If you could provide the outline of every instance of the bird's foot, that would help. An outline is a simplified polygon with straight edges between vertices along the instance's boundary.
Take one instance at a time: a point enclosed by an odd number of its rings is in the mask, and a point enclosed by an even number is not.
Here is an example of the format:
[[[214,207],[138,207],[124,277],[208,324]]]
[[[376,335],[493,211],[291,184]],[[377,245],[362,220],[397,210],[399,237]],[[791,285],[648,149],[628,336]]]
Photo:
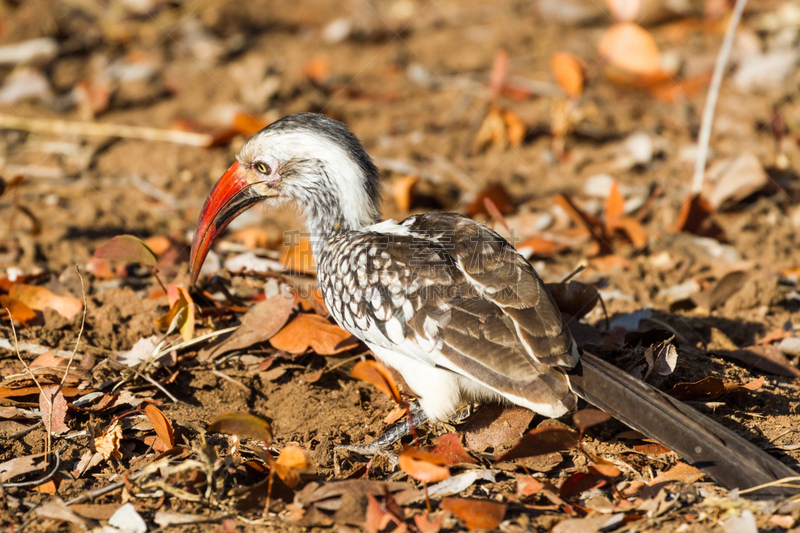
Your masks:
[[[475,411],[472,404],[470,403],[462,406],[452,415],[445,421],[436,423],[436,434],[452,433],[456,431],[455,426],[459,425],[467,420]]]
[[[394,445],[404,437],[412,433],[412,422],[415,429],[427,423],[428,419],[426,415],[417,402],[415,402],[410,405],[411,417],[407,418],[388,430],[368,444],[358,445],[340,445],[335,447],[335,450],[341,450],[353,452],[362,455],[384,455],[388,456],[395,455],[389,451]]]

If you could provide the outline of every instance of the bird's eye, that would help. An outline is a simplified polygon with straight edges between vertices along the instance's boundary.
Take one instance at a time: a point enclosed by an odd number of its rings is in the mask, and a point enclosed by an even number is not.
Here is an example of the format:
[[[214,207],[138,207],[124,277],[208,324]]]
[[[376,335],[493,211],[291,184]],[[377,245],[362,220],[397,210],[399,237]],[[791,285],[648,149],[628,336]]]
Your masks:
[[[270,172],[270,167],[267,165],[263,163],[256,163],[255,167],[258,172],[263,174],[268,175],[272,172]]]

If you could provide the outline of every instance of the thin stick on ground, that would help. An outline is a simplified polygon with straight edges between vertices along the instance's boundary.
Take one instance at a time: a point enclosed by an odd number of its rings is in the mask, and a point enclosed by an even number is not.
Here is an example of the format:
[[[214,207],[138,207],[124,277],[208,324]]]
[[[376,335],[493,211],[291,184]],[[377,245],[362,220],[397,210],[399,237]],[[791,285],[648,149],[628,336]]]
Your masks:
[[[696,195],[701,192],[703,183],[715,110],[722,81],[732,47],[735,35],[743,13],[747,0],[737,0],[735,5],[719,52],[717,57],[702,116],[700,132],[698,138],[698,151],[695,166],[692,187],[692,193]]]
[[[14,341],[15,350],[18,358],[23,365],[24,369],[30,376],[39,390],[42,397],[50,402],[50,409],[52,413],[52,400],[47,398],[41,385],[28,365],[21,356],[19,349],[17,336],[13,318],[8,308],[4,308],[9,317]],[[49,427],[46,427],[45,457],[49,457],[51,446],[51,436]]]
[[[213,138],[210,134],[127,125],[90,122],[75,122],[60,120],[26,118],[13,115],[0,114],[0,129],[14,129],[42,134],[92,136],[125,138],[165,142],[194,146],[207,147],[212,143]]]
[[[87,314],[87,300],[84,281],[79,269],[79,267],[76,263],[75,267],[81,283],[82,296],[83,302],[83,309],[82,322],[76,340],[75,346],[70,357],[64,374],[58,387],[51,398],[51,403],[55,397],[63,388],[73,363],[84,331]]]

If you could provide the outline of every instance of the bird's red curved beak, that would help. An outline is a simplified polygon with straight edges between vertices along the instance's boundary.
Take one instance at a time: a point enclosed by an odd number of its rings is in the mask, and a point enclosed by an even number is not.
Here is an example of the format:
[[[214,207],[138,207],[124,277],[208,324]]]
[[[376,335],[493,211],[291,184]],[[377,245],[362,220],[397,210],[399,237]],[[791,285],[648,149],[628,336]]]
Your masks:
[[[200,214],[192,246],[190,259],[191,275],[191,284],[195,283],[203,263],[214,241],[230,222],[240,214],[256,203],[272,195],[258,192],[247,180],[245,174],[240,168],[236,161],[223,175],[216,184],[206,200]]]

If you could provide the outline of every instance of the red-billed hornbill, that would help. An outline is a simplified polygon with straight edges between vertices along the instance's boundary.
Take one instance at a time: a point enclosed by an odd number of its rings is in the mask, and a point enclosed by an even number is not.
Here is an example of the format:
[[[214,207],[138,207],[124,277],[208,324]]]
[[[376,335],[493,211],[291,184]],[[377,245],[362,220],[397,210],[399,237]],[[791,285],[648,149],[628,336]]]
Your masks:
[[[357,138],[341,123],[320,114],[303,113],[284,117],[254,135],[242,148],[237,160],[219,180],[202,209],[192,248],[191,266],[193,283],[213,241],[234,217],[268,197],[294,201],[304,209],[324,301],[339,325],[363,341],[381,361],[398,370],[419,400],[421,411],[418,421],[448,419],[464,402],[498,400],[520,405],[548,417],[559,417],[574,409],[578,396],[676,452],[726,488],[747,488],[795,475],[794,471],[741,437],[703,415],[589,353],[581,353],[547,289],[530,264],[499,235],[483,225],[459,214],[434,212],[410,217],[401,222],[379,220],[381,181],[377,169]],[[788,489],[772,487],[764,492],[781,495]]]

